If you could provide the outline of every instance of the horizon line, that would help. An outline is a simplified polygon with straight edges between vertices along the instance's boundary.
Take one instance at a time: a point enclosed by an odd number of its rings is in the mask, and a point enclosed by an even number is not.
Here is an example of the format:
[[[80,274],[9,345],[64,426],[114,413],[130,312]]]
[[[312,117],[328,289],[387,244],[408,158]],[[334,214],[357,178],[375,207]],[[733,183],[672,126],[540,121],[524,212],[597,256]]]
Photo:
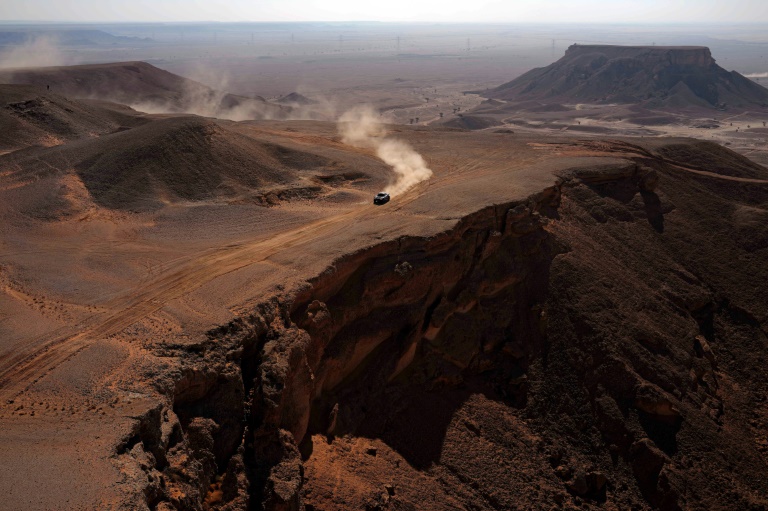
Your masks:
[[[298,24],[325,23],[353,24],[358,23],[385,24],[424,24],[447,25],[512,25],[516,24],[537,25],[632,25],[636,26],[661,25],[768,25],[768,21],[684,21],[680,20],[670,21],[541,21],[526,20],[506,21],[441,21],[419,20],[314,20],[256,20],[234,21],[205,20],[68,20],[21,20],[0,20],[0,25],[7,24],[161,24],[260,24],[294,23]]]

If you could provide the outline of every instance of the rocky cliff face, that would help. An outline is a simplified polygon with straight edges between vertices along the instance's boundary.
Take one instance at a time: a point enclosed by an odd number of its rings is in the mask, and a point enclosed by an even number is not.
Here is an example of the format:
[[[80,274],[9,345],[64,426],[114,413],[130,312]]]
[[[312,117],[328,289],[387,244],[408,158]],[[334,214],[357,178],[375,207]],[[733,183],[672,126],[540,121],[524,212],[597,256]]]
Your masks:
[[[454,387],[470,376],[495,371],[498,390],[514,401],[525,402],[525,353],[542,349],[541,319],[548,269],[556,249],[543,227],[559,202],[559,188],[555,186],[526,203],[498,205],[464,219],[454,230],[432,239],[402,239],[344,258],[294,294],[269,300],[248,316],[211,334],[211,344],[201,349],[200,358],[187,357],[189,365],[174,386],[174,410],[182,429],[209,440],[190,440],[179,461],[178,470],[195,475],[186,483],[202,489],[233,460],[249,480],[250,498],[270,509],[301,509],[303,481],[300,449],[309,448],[312,434],[339,436],[356,433],[388,388]],[[198,452],[192,444],[211,446]],[[186,467],[194,457],[196,470]],[[170,466],[178,466],[171,455]],[[174,501],[179,507],[189,502]]]
[[[548,67],[535,69],[489,92],[487,96],[491,98],[510,100],[550,99],[559,101],[645,103],[653,106],[723,108],[768,107],[768,90],[735,72],[729,72],[717,65],[707,47],[650,47],[583,45],[572,45],[566,52],[565,56]]]
[[[157,383],[169,402],[137,423],[135,434],[117,452],[138,459],[148,476],[145,491],[149,508],[158,509],[550,509],[554,506],[623,509],[767,508],[766,445],[768,380],[761,368],[768,345],[765,289],[753,284],[767,278],[766,185],[683,172],[667,144],[661,147],[608,143],[586,149],[634,154],[623,163],[564,173],[557,183],[522,203],[499,204],[464,218],[454,229],[432,238],[404,238],[346,256],[301,288],[267,299],[234,322],[211,332],[207,343],[168,349],[160,355],[178,357],[180,366]],[[752,165],[750,171],[766,177],[766,170]]]

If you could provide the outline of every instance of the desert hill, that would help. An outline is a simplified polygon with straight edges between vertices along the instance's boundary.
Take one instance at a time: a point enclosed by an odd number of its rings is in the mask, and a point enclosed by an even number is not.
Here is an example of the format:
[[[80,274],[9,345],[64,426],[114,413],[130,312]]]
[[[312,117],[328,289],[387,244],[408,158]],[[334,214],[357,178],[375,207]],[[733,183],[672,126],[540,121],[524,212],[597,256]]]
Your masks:
[[[144,122],[137,113],[121,106],[74,100],[46,90],[40,87],[24,85],[0,85],[0,152],[6,152],[33,145],[58,145],[64,141],[89,136],[94,136],[108,133]]]
[[[768,90],[736,72],[730,72],[717,65],[707,47],[684,47],[572,45],[561,59],[547,67],[535,69],[486,93],[489,98],[518,101],[535,100],[574,102],[642,103],[648,106],[723,108],[745,108],[768,107]]]
[[[239,132],[233,125],[195,116],[182,116],[152,120],[139,127],[106,135],[98,138],[86,138],[48,149],[32,148],[7,155],[4,164],[17,170],[8,176],[15,182],[35,187],[41,179],[57,180],[64,176],[77,176],[96,205],[112,209],[139,211],[152,210],[178,201],[235,200],[270,203],[283,198],[318,194],[324,184],[339,173],[337,181],[345,181],[344,174],[349,165],[324,156],[281,145],[254,139]],[[45,195],[21,209],[36,217],[42,209],[56,210],[61,198]]]
[[[99,99],[129,105],[151,113],[169,112],[186,113],[237,120],[285,117],[291,110],[285,106],[272,104],[259,97],[249,98],[215,90],[200,83],[163,70],[144,62],[124,62],[117,63],[6,70],[0,71],[0,83],[29,84],[45,87],[50,86],[53,92],[75,98]]]

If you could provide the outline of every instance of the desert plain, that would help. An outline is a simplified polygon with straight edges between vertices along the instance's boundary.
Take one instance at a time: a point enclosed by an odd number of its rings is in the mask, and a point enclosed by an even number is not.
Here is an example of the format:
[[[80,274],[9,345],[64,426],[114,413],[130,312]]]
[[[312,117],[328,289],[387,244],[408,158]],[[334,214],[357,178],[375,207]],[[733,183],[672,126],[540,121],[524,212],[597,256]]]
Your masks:
[[[29,46],[9,44],[0,80],[0,288],[0,477],[7,509],[764,509],[768,504],[768,381],[766,377],[768,244],[767,91],[759,83],[768,44],[754,26],[693,33],[678,27],[640,29],[476,26],[391,26],[363,25],[44,27],[7,26],[4,33],[35,32]],[[612,78],[611,90],[585,94],[582,62]],[[534,88],[520,82],[532,68],[545,68]],[[652,78],[669,70],[677,79],[669,90]],[[393,195],[388,205],[374,206],[371,198],[382,189]],[[619,44],[640,49],[629,57],[611,54]],[[50,60],[19,66],[32,53]]]

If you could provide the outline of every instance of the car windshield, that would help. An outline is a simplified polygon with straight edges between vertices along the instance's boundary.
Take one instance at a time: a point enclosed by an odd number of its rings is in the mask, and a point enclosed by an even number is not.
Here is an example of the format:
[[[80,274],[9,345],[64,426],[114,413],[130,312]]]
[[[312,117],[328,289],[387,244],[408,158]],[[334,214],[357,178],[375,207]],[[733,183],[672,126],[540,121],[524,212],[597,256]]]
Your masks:
[[[377,196],[382,197],[386,196],[388,194],[384,193],[380,193],[378,194],[377,195]]]

